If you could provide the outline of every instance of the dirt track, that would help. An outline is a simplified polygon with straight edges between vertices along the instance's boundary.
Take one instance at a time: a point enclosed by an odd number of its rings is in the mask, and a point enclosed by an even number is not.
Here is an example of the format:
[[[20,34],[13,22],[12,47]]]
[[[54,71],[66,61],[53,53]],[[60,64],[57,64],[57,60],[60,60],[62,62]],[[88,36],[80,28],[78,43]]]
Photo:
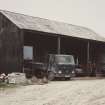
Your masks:
[[[99,79],[101,80],[96,79],[98,80],[81,80],[63,81],[55,81],[48,83],[50,84],[42,85],[37,85],[23,86],[13,89],[6,90],[2,92],[1,90],[0,95],[0,105],[105,105],[105,79]]]

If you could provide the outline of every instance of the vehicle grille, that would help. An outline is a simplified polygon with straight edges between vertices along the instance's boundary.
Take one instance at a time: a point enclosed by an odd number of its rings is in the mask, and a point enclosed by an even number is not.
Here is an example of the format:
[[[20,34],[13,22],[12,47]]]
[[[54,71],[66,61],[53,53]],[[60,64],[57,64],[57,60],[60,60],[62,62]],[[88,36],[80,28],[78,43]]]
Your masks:
[[[59,65],[58,68],[59,69],[56,71],[60,71],[58,70],[62,71],[63,74],[66,74],[71,73],[74,67],[69,65]]]

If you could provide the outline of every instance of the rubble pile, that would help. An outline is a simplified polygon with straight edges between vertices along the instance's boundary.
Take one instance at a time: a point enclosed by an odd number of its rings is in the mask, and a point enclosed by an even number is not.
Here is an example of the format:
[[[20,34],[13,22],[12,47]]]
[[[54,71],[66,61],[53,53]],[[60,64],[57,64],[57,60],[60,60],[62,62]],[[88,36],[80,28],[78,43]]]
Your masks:
[[[0,82],[4,83],[15,84],[43,84],[48,83],[48,79],[46,77],[40,78],[35,77],[37,76],[32,76],[32,78],[28,79],[27,77],[26,79],[26,74],[25,73],[13,72],[11,74],[10,72],[7,76],[5,73],[0,74]]]
[[[4,82],[8,81],[8,77],[5,73],[1,73],[3,74],[0,74],[0,82]]]
[[[9,83],[18,84],[23,84],[27,82],[27,80],[24,73],[18,73],[15,72],[8,74],[8,81]]]

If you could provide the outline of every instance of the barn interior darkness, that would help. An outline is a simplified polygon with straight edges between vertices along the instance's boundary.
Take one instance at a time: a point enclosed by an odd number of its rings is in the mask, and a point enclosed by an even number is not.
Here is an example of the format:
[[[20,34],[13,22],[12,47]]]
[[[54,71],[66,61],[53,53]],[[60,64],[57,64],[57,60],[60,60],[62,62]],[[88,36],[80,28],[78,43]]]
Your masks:
[[[57,40],[58,42],[57,37],[58,39],[57,35],[54,35],[46,33],[32,32],[25,31],[24,36],[24,45],[27,46],[33,46],[34,50],[33,52],[34,59],[35,60],[43,61],[45,56],[48,54],[56,54],[57,52],[58,43]],[[75,58],[78,58],[79,62],[80,63],[84,64],[88,61],[86,60],[87,58],[87,41],[75,38],[65,36],[61,36],[61,48],[60,50],[61,54],[69,54],[74,55]]]
[[[69,54],[74,56],[75,60],[75,63],[77,58],[78,58],[78,63],[81,65],[86,65],[88,62],[95,63],[99,60],[96,59],[101,56],[102,52],[103,52],[105,56],[105,54],[103,48],[104,50],[105,46],[103,43],[95,41],[88,40],[77,38],[66,36],[60,35],[60,48],[61,46],[60,51],[60,53],[63,54]],[[58,44],[58,35],[54,34],[45,33],[41,32],[28,31],[24,31],[24,46],[33,46],[33,56],[35,61],[44,61],[46,56],[49,54],[57,54]],[[88,41],[89,43],[89,51],[88,50]],[[90,57],[88,59],[87,56],[89,56]],[[89,53],[89,55],[88,55],[88,51]]]
[[[25,31],[24,36],[24,45],[27,46],[33,46],[33,56],[35,61],[44,61],[46,56],[49,54],[56,54],[57,53],[57,49],[56,51],[57,47],[57,40],[56,36],[52,37],[52,36],[46,33],[47,34],[43,33],[45,34],[38,32],[29,32]]]

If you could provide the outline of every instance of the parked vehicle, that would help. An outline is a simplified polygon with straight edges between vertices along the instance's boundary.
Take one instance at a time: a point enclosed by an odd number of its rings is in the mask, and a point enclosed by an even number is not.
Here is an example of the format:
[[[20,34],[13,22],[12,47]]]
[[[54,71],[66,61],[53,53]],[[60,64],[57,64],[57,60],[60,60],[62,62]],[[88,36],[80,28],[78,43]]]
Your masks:
[[[33,61],[29,62],[29,65],[32,65],[30,66],[29,67],[33,74],[34,73],[37,77],[42,78],[45,76],[47,76],[49,80],[52,80],[57,77],[57,78],[61,78],[70,79],[72,77],[72,73],[75,68],[75,66],[74,57],[71,55],[67,55],[61,54],[63,55],[59,54],[49,54],[47,57],[47,58],[46,62],[35,62]]]
[[[74,57],[71,55],[51,55],[50,53],[49,57],[48,72],[48,77],[51,81],[52,80],[56,77],[61,78],[70,79],[72,77],[72,73],[75,67]]]
[[[83,69],[81,68],[76,68],[75,71],[75,76],[78,76],[76,77],[80,76],[84,76],[84,74],[85,74]]]

